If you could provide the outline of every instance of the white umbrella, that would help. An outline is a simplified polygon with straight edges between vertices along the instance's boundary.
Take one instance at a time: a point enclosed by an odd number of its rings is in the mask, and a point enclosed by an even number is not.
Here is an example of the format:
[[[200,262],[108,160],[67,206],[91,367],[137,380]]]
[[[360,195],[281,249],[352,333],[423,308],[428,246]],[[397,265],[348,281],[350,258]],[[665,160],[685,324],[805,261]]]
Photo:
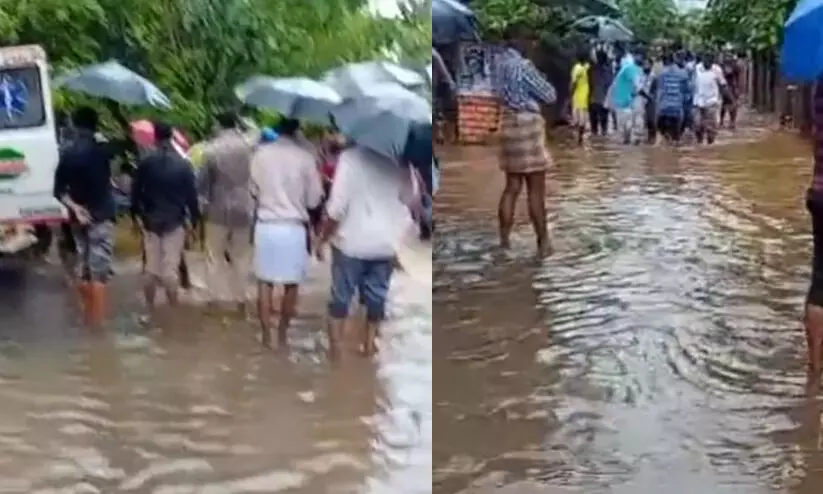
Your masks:
[[[126,105],[145,105],[167,109],[171,109],[171,101],[159,88],[147,79],[125,67],[116,61],[112,60],[101,64],[85,66],[69,72],[55,80],[55,86],[97,97],[106,98]]]
[[[374,84],[397,84],[408,89],[416,89],[427,86],[427,82],[424,76],[414,71],[390,62],[380,61],[373,61],[350,64],[332,70],[326,73],[322,80],[345,98],[357,97],[369,93]]]
[[[274,110],[288,118],[303,120],[310,120],[320,123],[327,123],[332,110],[344,100],[333,88],[309,78],[277,78],[265,76],[255,76],[235,88],[235,94],[246,105]]]

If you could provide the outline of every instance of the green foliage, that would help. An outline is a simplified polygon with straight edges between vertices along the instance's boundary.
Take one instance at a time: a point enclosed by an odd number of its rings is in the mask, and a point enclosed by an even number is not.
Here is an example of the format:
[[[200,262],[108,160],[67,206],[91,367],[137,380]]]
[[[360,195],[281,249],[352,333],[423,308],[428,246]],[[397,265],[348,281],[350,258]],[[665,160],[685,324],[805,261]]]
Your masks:
[[[796,4],[798,0],[710,0],[707,6],[701,31],[702,37],[710,44],[717,45],[728,42],[756,52],[774,52],[780,44],[783,26],[789,14]]]
[[[682,41],[687,35],[684,29],[683,17],[674,0],[618,0],[618,4],[623,12],[626,24],[634,33],[637,39],[648,43],[659,40]]]
[[[422,47],[431,45],[431,14],[421,15],[418,11],[401,19],[378,18],[366,11],[367,0],[311,0],[289,1],[255,0],[169,0],[162,2],[137,0],[0,0],[0,45],[34,43],[44,45],[55,71],[59,72],[76,66],[115,58],[157,83],[172,98],[174,109],[168,118],[200,135],[210,127],[210,116],[216,108],[234,104],[232,88],[248,76],[259,74],[279,76],[302,75],[316,76],[338,64],[389,56],[429,57]],[[75,96],[63,95],[58,100],[70,104],[78,100]]]

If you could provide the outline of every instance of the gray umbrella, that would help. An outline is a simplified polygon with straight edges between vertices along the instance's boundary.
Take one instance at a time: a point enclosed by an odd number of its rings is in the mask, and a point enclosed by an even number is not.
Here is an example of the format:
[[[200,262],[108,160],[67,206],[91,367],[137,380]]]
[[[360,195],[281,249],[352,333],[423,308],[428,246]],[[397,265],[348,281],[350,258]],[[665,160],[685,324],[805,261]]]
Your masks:
[[[583,17],[573,22],[570,27],[582,32],[591,34],[601,41],[610,42],[624,42],[631,41],[634,37],[634,33],[619,21],[619,20],[603,16],[598,16],[592,15]]]
[[[409,89],[415,89],[425,87],[427,82],[424,76],[414,71],[390,62],[380,61],[374,61],[349,64],[330,71],[325,74],[322,81],[334,89],[345,98],[355,97],[368,94],[374,84],[398,84]]]
[[[276,78],[264,76],[255,76],[235,88],[235,94],[246,105],[274,110],[288,118],[293,118],[301,120],[309,120],[319,123],[328,123],[331,110],[344,101],[342,97],[333,89],[327,85],[308,78]]]
[[[55,86],[97,97],[106,98],[122,104],[133,105],[145,105],[167,109],[171,109],[171,101],[158,87],[145,78],[112,60],[105,63],[81,67],[65,74],[55,80]]]
[[[357,144],[394,159],[403,155],[413,128],[419,125],[432,125],[431,106],[425,98],[396,84],[378,84],[372,86],[367,94],[347,100],[332,112],[336,123],[342,133]]]

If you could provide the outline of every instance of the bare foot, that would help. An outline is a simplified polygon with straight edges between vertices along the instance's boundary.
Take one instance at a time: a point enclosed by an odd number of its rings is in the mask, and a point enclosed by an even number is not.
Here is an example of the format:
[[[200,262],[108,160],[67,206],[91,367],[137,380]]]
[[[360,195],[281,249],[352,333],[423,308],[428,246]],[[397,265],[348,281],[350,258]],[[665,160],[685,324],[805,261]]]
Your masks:
[[[360,352],[363,357],[372,357],[378,353],[378,349],[375,340],[371,340],[363,343],[360,347]]]
[[[261,334],[261,343],[264,348],[268,349],[272,349],[271,332],[267,330],[263,330]]]

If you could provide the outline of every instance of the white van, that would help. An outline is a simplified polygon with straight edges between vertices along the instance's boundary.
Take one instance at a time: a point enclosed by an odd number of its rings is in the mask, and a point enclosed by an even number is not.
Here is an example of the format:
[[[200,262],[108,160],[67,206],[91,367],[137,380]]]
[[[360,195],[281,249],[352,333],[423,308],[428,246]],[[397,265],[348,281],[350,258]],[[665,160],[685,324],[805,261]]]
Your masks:
[[[53,111],[46,53],[42,47],[35,45],[0,47],[0,226],[0,253],[15,252],[32,245],[36,240],[33,234],[34,226],[61,222],[66,216],[65,208],[53,197],[53,180],[59,157],[59,149]]]

